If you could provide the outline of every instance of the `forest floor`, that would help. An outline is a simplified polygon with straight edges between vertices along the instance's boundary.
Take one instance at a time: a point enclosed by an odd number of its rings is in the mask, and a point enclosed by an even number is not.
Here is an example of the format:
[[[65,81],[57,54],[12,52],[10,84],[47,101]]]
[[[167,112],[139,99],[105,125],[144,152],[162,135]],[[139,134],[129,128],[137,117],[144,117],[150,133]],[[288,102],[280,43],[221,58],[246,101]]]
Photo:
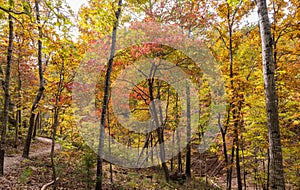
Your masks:
[[[10,147],[6,153],[4,163],[4,176],[0,178],[0,189],[28,189],[39,189],[41,188],[34,187],[32,188],[27,185],[23,186],[18,184],[25,182],[28,175],[29,176],[37,169],[34,165],[29,167],[25,166],[30,163],[34,163],[35,159],[46,157],[50,157],[51,148],[52,140],[48,138],[40,137],[36,137],[32,142],[30,150],[29,159],[24,159],[22,156],[23,144],[18,144],[17,148]],[[56,143],[54,148],[56,153],[62,148],[60,144]],[[13,143],[7,143],[12,146]],[[38,181],[37,179],[33,181]],[[31,183],[29,180],[29,184]]]
[[[41,156],[45,155],[49,155],[51,151],[51,148],[52,140],[48,138],[40,137],[36,137],[35,140],[37,141],[33,142],[29,156],[30,159]],[[4,162],[4,171],[10,171],[11,167],[20,164],[23,159],[22,157],[22,153],[20,149],[16,149],[14,153],[10,153],[6,154]],[[61,145],[58,143],[56,143],[54,149],[56,151],[61,149]],[[22,148],[24,147],[19,147]]]
[[[50,139],[37,137],[32,143],[29,159],[25,159],[21,158],[23,146],[20,144],[17,149],[9,148],[10,152],[7,152],[5,159],[5,176],[0,178],[0,189],[7,190],[24,190],[37,190],[42,188],[46,184],[52,181],[52,170],[50,157],[51,143]],[[205,178],[199,172],[199,167],[196,162],[193,162],[193,177],[185,180],[173,180],[168,183],[164,180],[164,175],[161,168],[159,166],[145,169],[128,169],[112,165],[112,173],[110,173],[110,164],[104,161],[104,189],[114,189],[118,190],[129,189],[151,189],[156,190],[164,189],[168,190],[181,189],[197,190],[206,189],[221,189],[215,187],[209,178],[205,183]],[[56,165],[56,171],[59,178],[57,186],[57,189],[70,189],[74,190],[79,189],[94,189],[95,179],[95,160],[88,160],[88,153],[84,153],[75,149],[62,146],[58,143],[55,145],[56,153],[55,161]],[[218,165],[217,161],[213,160],[211,162]],[[109,181],[112,175],[113,181]],[[51,189],[50,185],[47,189]]]

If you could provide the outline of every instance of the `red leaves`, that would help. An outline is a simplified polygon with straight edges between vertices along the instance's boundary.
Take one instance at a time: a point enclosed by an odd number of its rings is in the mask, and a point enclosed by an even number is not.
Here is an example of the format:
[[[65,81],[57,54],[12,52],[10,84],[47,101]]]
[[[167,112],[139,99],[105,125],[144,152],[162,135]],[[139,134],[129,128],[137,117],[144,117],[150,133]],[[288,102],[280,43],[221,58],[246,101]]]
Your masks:
[[[64,84],[64,86],[67,90],[71,92],[73,87],[73,82],[68,83]]]
[[[71,96],[69,95],[61,95],[59,98],[58,105],[69,105],[71,102]],[[55,98],[51,98],[49,101],[53,103],[53,106],[56,102],[56,98],[54,97]]]
[[[140,46],[136,45],[131,47],[130,50],[130,54],[133,58],[137,58],[136,59],[140,57],[148,54],[154,51],[158,51],[162,50],[159,46],[158,44],[152,43],[145,43]]]

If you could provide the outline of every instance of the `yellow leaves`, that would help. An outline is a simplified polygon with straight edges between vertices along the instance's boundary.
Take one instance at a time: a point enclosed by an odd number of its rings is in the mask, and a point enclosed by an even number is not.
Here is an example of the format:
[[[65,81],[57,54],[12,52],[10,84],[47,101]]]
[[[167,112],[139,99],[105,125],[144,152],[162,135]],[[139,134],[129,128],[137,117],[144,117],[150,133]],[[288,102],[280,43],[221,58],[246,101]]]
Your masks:
[[[293,125],[298,126],[300,125],[300,120],[295,120],[294,122],[293,120]]]
[[[240,0],[227,0],[228,4],[232,7],[233,7],[237,6],[240,2]]]
[[[0,19],[4,19],[5,14],[6,13],[0,10]]]
[[[126,2],[137,5],[138,3],[139,5],[144,4],[148,2],[148,0],[129,0]]]
[[[89,1],[89,5],[81,8],[79,14],[79,28],[83,35],[92,34],[97,34],[97,36],[93,35],[92,39],[98,38],[100,37],[111,33],[115,19],[115,10],[117,9],[117,5],[113,3],[107,1],[103,2],[92,0],[93,1]]]
[[[217,7],[217,11],[218,15],[222,18],[226,18],[227,16],[228,9],[226,8],[228,8],[226,4],[227,3],[223,3],[221,4]]]

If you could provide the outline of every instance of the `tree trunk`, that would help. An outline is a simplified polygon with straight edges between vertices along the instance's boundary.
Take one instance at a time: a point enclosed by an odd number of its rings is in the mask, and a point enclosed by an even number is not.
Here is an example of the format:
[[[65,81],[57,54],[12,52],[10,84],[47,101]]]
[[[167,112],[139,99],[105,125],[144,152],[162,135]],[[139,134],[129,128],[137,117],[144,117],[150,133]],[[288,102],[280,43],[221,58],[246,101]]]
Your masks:
[[[148,78],[149,95],[151,103],[152,103],[150,107],[153,114],[152,114],[154,118],[154,122],[156,126],[158,138],[159,146],[160,151],[159,152],[160,159],[162,163],[162,167],[164,171],[166,181],[168,182],[169,180],[169,171],[168,167],[166,163],[165,156],[164,139],[163,126],[163,122],[159,122],[159,116],[158,118],[159,111],[156,107],[154,102],[153,87],[154,80],[154,76],[149,76],[153,78]],[[158,92],[159,94],[159,89]],[[153,73],[155,73],[154,71]],[[155,68],[155,65],[154,66]]]
[[[9,40],[8,49],[6,70],[5,74],[4,89],[5,98],[4,99],[3,118],[2,123],[1,137],[0,148],[0,176],[3,176],[4,174],[4,158],[5,154],[6,138],[6,133],[8,118],[8,113],[10,98],[9,90],[10,84],[11,65],[13,46],[13,32],[14,32],[12,16],[9,14],[8,18],[9,24]]]
[[[240,145],[239,140],[239,130],[240,124],[239,120],[241,119],[240,117],[241,107],[240,105],[238,106],[235,105],[239,100],[238,100],[232,104],[234,105],[233,107],[234,110],[231,112],[233,112],[234,130],[234,142],[236,153],[235,155],[236,159],[236,174],[237,178],[238,190],[242,190],[242,184],[241,171],[240,162],[239,149]],[[236,110],[237,109],[239,110]]]
[[[109,157],[111,161],[111,147],[112,142],[111,133],[111,129],[110,118],[109,107],[107,110],[107,122],[108,126],[109,140]],[[109,165],[110,177],[110,181],[112,185],[113,183],[113,169],[112,164],[110,161]]]
[[[177,149],[179,153],[178,154],[178,173],[182,173],[183,169],[182,168],[181,151],[180,142],[180,135],[178,129],[176,132],[176,136],[178,149]],[[176,103],[175,101],[176,105],[175,103],[176,111],[176,120],[177,124],[179,120],[179,115],[178,111],[179,113],[178,106],[178,102],[179,100],[178,93],[176,93]]]
[[[53,190],[56,190],[57,184],[56,171],[54,157],[55,145],[56,131],[58,124],[58,116],[59,112],[58,108],[56,108],[55,113],[54,120],[55,118],[54,124],[52,126],[52,138],[51,151],[50,155],[51,159],[52,175],[53,181],[53,185],[52,183]]]
[[[34,129],[32,138],[35,139],[37,132],[37,130],[39,122],[39,117],[40,113],[39,112],[36,116],[34,125]]]
[[[28,158],[29,156],[30,146],[32,138],[33,126],[34,128],[35,113],[34,113],[43,94],[44,88],[43,68],[42,61],[42,40],[41,42],[42,36],[42,30],[40,18],[39,4],[40,0],[35,0],[36,17],[38,26],[39,37],[38,42],[38,59],[39,79],[40,83],[39,85],[39,89],[36,96],[32,106],[31,108],[30,115],[29,125],[28,132],[22,156],[25,158]]]
[[[186,92],[187,100],[186,98],[187,108],[187,142],[186,163],[186,172],[185,172],[187,177],[191,177],[191,149],[190,145],[191,135],[191,118],[190,101],[190,88],[188,84],[186,86]]]
[[[100,132],[98,150],[97,162],[96,181],[96,185],[95,189],[98,190],[102,190],[103,175],[103,171],[102,167],[103,163],[102,157],[104,145],[105,132],[106,116],[107,109],[108,105],[108,100],[110,85],[110,79],[112,68],[113,61],[115,54],[116,44],[117,26],[118,28],[119,19],[121,12],[122,0],[118,0],[118,8],[116,12],[115,13],[115,19],[116,19],[114,23],[112,35],[112,40],[110,56],[106,73],[103,102],[101,115],[100,128]]]
[[[237,111],[238,97],[238,93],[234,86],[234,81],[233,76],[234,78],[233,67],[233,49],[232,32],[232,28],[233,24],[229,22],[228,24],[229,32],[229,51],[230,71],[230,75],[231,89],[234,94],[233,95],[233,99],[231,103],[232,107],[232,111],[234,126],[234,144],[236,147],[236,170],[238,189],[241,190],[242,188],[242,184],[240,172],[239,152],[239,119],[240,121],[239,115],[239,111]],[[228,15],[228,21],[230,20]],[[231,159],[234,160],[234,158]],[[231,162],[232,164],[234,163],[232,162]]]
[[[266,0],[258,0],[257,2],[260,30],[262,45],[262,56],[263,70],[265,91],[266,105],[267,119],[267,123],[269,138],[270,167],[270,188],[280,190],[285,189],[284,176],[283,172],[282,151],[280,136],[279,122],[278,113],[278,98],[276,88],[274,72],[275,72],[275,67],[273,59],[273,55],[272,44],[273,46],[270,24],[268,16],[268,12],[267,7]]]
[[[14,148],[17,148],[18,143],[18,139],[19,127],[19,121],[18,123],[19,119],[19,113],[17,109],[16,116],[15,131],[14,144]]]
[[[21,77],[20,65],[21,59],[21,46],[19,43],[18,58],[18,64],[17,68],[18,74],[18,83],[17,90],[18,98],[16,115],[15,132],[14,148],[17,148],[18,142],[18,136],[20,132],[19,133],[22,124],[21,107],[22,102],[21,99],[22,98],[21,95],[22,84]]]
[[[174,168],[174,160],[173,156],[174,158],[173,152],[172,150],[172,153],[170,163],[171,167],[170,165],[170,170],[173,171],[174,170],[173,166]],[[175,132],[173,130],[172,137],[172,147],[175,147],[175,142],[174,144],[175,138],[174,140],[175,136]]]
[[[57,185],[56,181],[57,181],[56,171],[54,159],[55,149],[55,142],[57,127],[59,124],[59,116],[60,108],[59,103],[60,99],[63,89],[62,84],[64,80],[64,58],[62,58],[62,63],[59,75],[59,81],[56,94],[55,97],[55,102],[54,109],[55,107],[54,114],[54,121],[52,127],[52,136],[51,155],[51,159],[52,171],[53,185],[53,190],[55,190]],[[35,126],[37,127],[38,120],[37,122],[36,120],[36,124]],[[40,114],[38,114],[37,117],[38,119]]]
[[[219,113],[218,118],[218,125],[221,133],[222,141],[223,155],[225,160],[226,168],[226,189],[231,189],[231,186],[229,186],[229,180],[231,180],[230,176],[229,161],[228,155],[227,152],[227,148],[226,137],[227,129],[229,124],[230,116],[230,111],[231,107],[230,105],[228,109],[227,107],[227,119],[225,127],[223,129],[221,122],[221,117]]]
[[[244,152],[244,140],[243,136],[241,137],[242,141],[241,148],[242,153],[242,157],[243,169],[243,176],[244,190],[245,190],[247,189],[246,176],[247,175],[246,172],[245,157]]]
[[[230,164],[229,170],[229,174],[227,178],[227,189],[230,190],[231,190],[232,186],[231,188],[232,184],[232,174],[233,170],[234,154],[235,151],[234,144],[231,149],[231,157],[229,165]]]
[[[267,154],[268,154],[267,167],[267,188],[271,187],[270,186],[270,182],[269,184],[270,180],[270,157],[269,148]]]
[[[236,174],[237,176],[238,190],[242,190],[242,183],[241,170],[240,163],[239,148],[239,142],[237,142],[236,145],[236,172],[237,172]]]

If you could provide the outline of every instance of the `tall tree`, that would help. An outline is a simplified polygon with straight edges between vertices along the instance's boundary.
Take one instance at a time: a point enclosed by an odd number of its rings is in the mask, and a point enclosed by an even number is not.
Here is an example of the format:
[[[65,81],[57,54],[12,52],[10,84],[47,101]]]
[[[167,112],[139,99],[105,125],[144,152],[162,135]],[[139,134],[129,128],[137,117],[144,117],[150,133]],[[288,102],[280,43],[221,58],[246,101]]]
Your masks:
[[[6,131],[8,119],[8,113],[10,98],[9,90],[10,84],[10,83],[11,63],[13,50],[13,35],[14,30],[13,25],[13,18],[11,14],[8,15],[9,29],[9,39],[7,53],[7,59],[5,76],[4,87],[4,94],[5,96],[4,101],[3,116],[1,133],[0,152],[0,176],[4,176],[4,163],[6,135]],[[11,11],[11,7],[9,10]]]
[[[40,0],[35,0],[36,22],[37,20],[38,29],[38,33],[39,37],[38,42],[38,57],[39,77],[39,89],[36,96],[31,108],[30,115],[29,125],[28,132],[22,156],[25,158],[28,158],[29,154],[30,147],[34,125],[35,115],[35,111],[37,107],[39,102],[42,97],[44,89],[44,80],[43,73],[42,54],[42,36],[43,38],[42,31],[42,27],[41,23],[39,6]]]
[[[18,77],[17,82],[17,100],[16,107],[17,109],[16,114],[15,131],[15,140],[14,148],[17,148],[18,142],[19,129],[21,128],[22,119],[21,102],[22,97],[21,94],[22,87],[21,72],[20,63],[21,65],[21,45],[24,45],[20,43],[20,39],[17,38],[18,44],[18,51],[17,68],[17,73]]]
[[[154,118],[154,123],[157,129],[158,143],[160,144],[159,149],[160,150],[159,154],[162,165],[162,167],[164,171],[166,181],[168,182],[170,178],[169,174],[169,170],[167,165],[166,163],[165,156],[164,137],[164,127],[160,124],[164,123],[161,121],[163,120],[159,121],[159,116],[161,112],[161,110],[159,110],[159,106],[155,106],[155,105],[156,104],[152,103],[150,109]],[[148,79],[149,93],[150,101],[152,102],[155,100],[153,91],[154,89],[154,83],[155,71],[157,68],[153,63],[152,65],[150,75],[151,78]],[[160,96],[160,88],[158,88],[158,93],[157,97],[159,100]]]
[[[116,12],[115,13],[115,20],[114,22],[112,35],[111,50],[107,69],[105,79],[105,85],[102,108],[101,116],[100,131],[97,161],[97,168],[96,177],[97,175],[96,184],[96,190],[101,190],[102,188],[103,176],[103,167],[102,169],[103,162],[102,158],[104,145],[105,131],[106,118],[106,114],[108,106],[109,99],[110,79],[110,77],[112,69],[113,60],[115,55],[116,43],[116,38],[120,15],[121,14],[122,0],[118,0],[118,8]]]
[[[61,64],[61,68],[59,74],[59,82],[57,86],[57,90],[55,94],[55,98],[54,113],[54,119],[52,127],[52,136],[51,155],[51,161],[53,173],[52,178],[53,176],[53,190],[55,190],[57,186],[56,182],[57,180],[56,175],[57,177],[56,171],[54,157],[55,146],[55,142],[57,127],[59,124],[59,115],[61,107],[59,104],[59,100],[60,101],[63,89],[64,75],[64,58],[62,58]]]
[[[242,23],[242,19],[245,18],[251,9],[251,3],[240,0],[231,1],[227,1],[216,1],[211,3],[212,8],[216,6],[217,13],[216,18],[213,18],[214,25],[212,25],[214,30],[208,31],[208,35],[215,39],[216,31],[218,36],[216,42],[222,42],[222,47],[218,51],[218,46],[214,45],[211,45],[211,49],[219,60],[222,62],[221,69],[228,79],[226,86],[228,95],[228,104],[226,118],[223,124],[219,121],[219,128],[221,133],[224,159],[225,159],[227,180],[226,188],[231,190],[232,182],[232,177],[234,162],[235,158],[235,166],[237,177],[236,176],[238,189],[242,189],[241,169],[240,162],[240,132],[243,128],[242,124],[243,122],[242,111],[244,104],[244,96],[241,91],[241,87],[245,85],[241,78],[242,74],[242,65],[240,64],[238,52],[242,43],[241,39],[242,33],[239,28]],[[232,146],[228,147],[229,142],[232,138]],[[229,148],[231,148],[231,156],[228,155]]]
[[[282,150],[280,138],[280,132],[278,114],[278,100],[275,81],[275,64],[273,58],[273,43],[270,23],[268,15],[267,5],[266,0],[258,0],[257,2],[259,21],[260,27],[260,31],[262,46],[262,54],[263,70],[265,90],[266,105],[267,117],[267,122],[269,137],[270,168],[270,189],[285,189],[284,176],[283,170],[282,155]]]

